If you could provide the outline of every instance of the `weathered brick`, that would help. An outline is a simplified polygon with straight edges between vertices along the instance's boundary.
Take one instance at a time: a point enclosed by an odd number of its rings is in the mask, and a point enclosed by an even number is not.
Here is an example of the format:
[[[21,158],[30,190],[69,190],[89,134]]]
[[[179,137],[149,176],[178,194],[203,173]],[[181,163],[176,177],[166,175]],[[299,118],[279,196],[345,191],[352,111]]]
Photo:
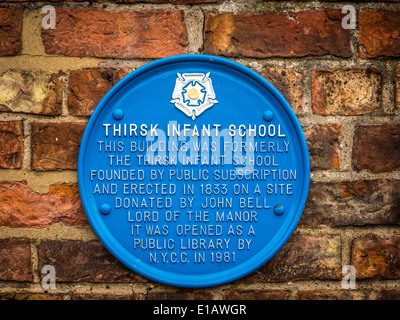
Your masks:
[[[223,296],[223,300],[290,300],[290,294],[288,291],[280,290],[259,290],[261,289],[251,290],[229,289],[224,292]]]
[[[140,2],[145,2],[159,4],[169,3],[173,4],[184,5],[194,4],[211,3],[217,3],[225,1],[226,0],[143,0]],[[135,3],[138,1],[136,0],[115,0],[116,3]]]
[[[400,125],[396,124],[383,124],[385,125],[367,126],[357,126],[355,130],[355,135],[353,145],[353,150],[352,157],[355,170],[370,170],[374,172],[378,172],[391,171],[400,168]]]
[[[187,34],[183,10],[108,11],[97,9],[69,9],[57,8],[56,29],[42,30],[42,38],[46,53],[69,56],[89,56],[105,58],[158,58],[187,53]]]
[[[4,122],[0,122],[0,168],[21,168],[23,159],[23,136],[22,121],[6,121]]]
[[[47,227],[55,223],[61,222],[66,225],[83,226],[87,226],[88,222],[81,204],[78,187],[76,183],[66,184],[59,184],[50,186],[49,194],[40,194],[35,192],[27,186],[25,182],[0,182],[0,226],[27,228],[42,228]]]
[[[381,107],[382,83],[382,76],[379,71],[372,69],[363,69],[355,68],[353,69],[321,70],[313,70],[312,75],[312,103],[314,113],[322,115],[351,115],[368,114]]]
[[[325,182],[315,182],[310,184],[309,194],[306,206],[299,224],[300,226],[313,227],[325,225],[334,227],[341,226],[348,226],[379,225],[389,224],[396,225],[400,224],[400,180],[359,180],[355,181]]]
[[[214,298],[211,292],[204,291],[180,290],[182,291],[172,292],[150,292],[147,296],[147,300],[213,300]]]
[[[307,142],[310,159],[310,163],[311,169],[340,169],[339,156],[338,152],[339,142],[339,137],[340,125],[332,124],[328,124],[326,125],[316,125],[309,129],[304,132]]]
[[[57,3],[62,2],[81,2],[98,3],[102,3],[105,1],[103,0],[88,0],[90,1],[84,0],[49,0],[45,2],[49,2]],[[18,2],[16,3],[25,2],[44,2],[41,0],[0,0],[0,2]]]
[[[380,289],[377,294],[377,300],[400,300],[400,289]]]
[[[8,56],[15,55],[19,54],[22,48],[22,18],[23,10],[20,8],[0,8],[0,56]]]
[[[275,87],[279,90],[279,91],[285,98],[291,106],[293,110],[297,115],[301,113],[302,109],[302,75],[291,69],[281,68],[269,68],[261,71],[260,74],[267,80]]]
[[[299,292],[299,299],[302,300],[368,300],[370,297],[369,292],[356,290],[313,290],[311,291],[303,291]]]
[[[357,2],[400,2],[400,0],[357,0]],[[337,1],[335,0],[327,0],[330,1]]]
[[[396,99],[397,109],[400,110],[400,68],[398,69],[397,69],[396,86]]]
[[[292,235],[288,241],[278,253],[268,262],[256,271],[241,280],[242,282],[267,281],[319,280],[336,280],[341,279],[341,245],[340,236],[336,235]]]
[[[54,266],[56,272],[57,282],[117,282],[121,283],[134,282],[145,282],[147,281],[127,268],[112,256],[106,248],[99,242],[94,240],[89,242],[74,240],[42,240],[38,246],[38,259],[39,271],[45,265],[49,264]]]
[[[17,112],[48,115],[60,115],[62,102],[62,77],[63,73],[54,74],[38,71],[20,71],[12,70],[3,73],[0,78],[0,112]]]
[[[68,105],[70,115],[83,116],[90,116],[97,105],[105,94],[121,79],[128,74],[128,71],[123,69],[109,68],[91,68],[89,69],[83,69],[71,72],[69,80],[69,85],[70,93],[68,99]]]
[[[259,15],[246,13],[240,14],[227,13],[222,15],[206,14],[205,29],[204,52],[210,54],[236,57],[240,56],[262,58],[277,56],[288,57],[319,56],[329,54],[344,57],[351,57],[349,32],[341,27],[342,14],[340,10],[311,10],[305,11],[282,13],[270,13]]]
[[[64,294],[42,293],[33,293],[27,292],[23,293],[17,292],[9,292],[5,293],[0,293],[0,300],[35,300],[33,301],[40,300],[65,300],[65,296]]]
[[[378,236],[370,233],[369,235],[355,239],[352,244],[351,259],[351,263],[354,267],[356,271],[356,279],[366,279],[370,278],[389,279],[400,279],[400,236],[394,236],[386,240],[381,238]]]
[[[33,281],[33,277],[31,260],[30,245],[30,240],[26,238],[10,238],[6,239],[0,239],[0,281]]]
[[[105,294],[97,293],[84,293],[80,294],[74,293],[70,296],[71,300],[140,300],[140,298],[141,294],[137,293],[129,294],[119,294],[103,293]]]
[[[31,166],[33,170],[46,170],[69,169],[76,169],[81,139],[86,125],[86,123],[78,122],[50,123],[40,123],[36,122],[32,124],[32,139],[31,143],[32,157]]]
[[[358,20],[359,24],[359,54],[360,58],[375,58],[381,56],[396,57],[400,57],[400,48],[399,44],[400,40],[400,11],[377,10],[369,11],[362,11],[359,12]]]

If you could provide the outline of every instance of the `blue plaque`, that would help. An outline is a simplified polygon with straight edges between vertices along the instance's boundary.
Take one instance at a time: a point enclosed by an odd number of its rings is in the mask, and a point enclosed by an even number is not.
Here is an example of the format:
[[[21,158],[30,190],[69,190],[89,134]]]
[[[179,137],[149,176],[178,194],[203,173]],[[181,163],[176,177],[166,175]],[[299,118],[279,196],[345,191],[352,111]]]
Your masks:
[[[273,257],[289,238],[298,223],[305,205],[309,184],[309,157],[306,143],[300,124],[288,103],[278,91],[262,77],[248,68],[227,59],[203,55],[184,55],[157,60],[137,69],[118,82],[105,96],[95,110],[88,123],[81,143],[78,167],[78,177],[81,199],[89,221],[100,240],[117,259],[136,272],[150,279],[170,285],[186,287],[205,287],[223,284],[245,276],[260,267]]]

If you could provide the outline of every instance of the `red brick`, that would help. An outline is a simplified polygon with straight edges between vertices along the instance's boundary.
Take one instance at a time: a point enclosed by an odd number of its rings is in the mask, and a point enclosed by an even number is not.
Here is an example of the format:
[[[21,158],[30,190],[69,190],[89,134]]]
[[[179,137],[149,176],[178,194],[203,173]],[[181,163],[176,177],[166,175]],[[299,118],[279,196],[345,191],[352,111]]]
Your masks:
[[[360,58],[375,58],[380,56],[395,57],[400,57],[400,11],[376,10],[371,11],[359,11],[359,54]]]
[[[400,2],[400,0],[356,0],[351,2],[355,2],[358,3],[367,2],[383,2],[381,3],[388,2]],[[337,0],[323,0],[321,1],[320,2],[324,1],[322,2],[337,2]]]
[[[400,0],[358,0],[355,2],[400,2]],[[325,0],[328,1],[336,1],[334,0]]]
[[[106,11],[98,9],[69,9],[59,8],[57,12],[57,29],[42,30],[42,38],[46,53],[69,56],[90,56],[104,58],[158,58],[187,53],[187,34],[183,10],[171,10],[167,11],[159,10],[127,11]]]
[[[311,169],[340,169],[339,156],[338,152],[339,142],[339,137],[340,125],[332,124],[325,125],[316,125],[309,129],[304,132],[306,139],[308,147],[310,158],[310,163]]]
[[[22,48],[22,18],[23,10],[20,8],[0,8],[0,56],[10,56],[19,54]]]
[[[340,10],[312,10],[306,11],[283,13],[270,13],[259,15],[246,13],[242,14],[236,14],[228,13],[220,15],[206,14],[205,29],[204,52],[210,54],[236,57],[240,56],[262,58],[278,56],[286,57],[320,56],[329,54],[344,57],[351,57],[349,32],[341,27],[342,14]]]
[[[302,300],[369,300],[369,293],[364,291],[348,290],[313,290],[311,291],[305,291],[299,292],[299,299]]]
[[[140,2],[159,4],[169,3],[173,4],[184,5],[196,4],[209,3],[219,3],[225,1],[223,0],[141,0]],[[45,2],[74,2],[81,3],[79,2],[100,3],[104,3],[104,0],[89,0],[91,1],[83,0],[49,0]],[[44,2],[41,0],[0,0],[0,2]],[[139,1],[137,0],[115,0],[112,2],[119,3],[136,3]]]
[[[18,292],[8,292],[4,293],[0,293],[0,300],[35,300],[33,301],[40,300],[65,300],[65,295],[63,294],[42,293],[38,293],[24,292],[25,293]]]
[[[377,300],[400,300],[400,289],[380,289],[377,294]]]
[[[105,94],[121,79],[128,74],[128,71],[123,69],[107,68],[92,68],[88,69],[84,69],[70,72],[69,85],[70,93],[68,99],[69,114],[77,116],[90,116],[97,105]]]
[[[50,186],[49,194],[40,194],[35,192],[27,186],[25,182],[0,182],[0,226],[27,228],[44,228],[56,223],[62,222],[64,225],[87,226],[88,222],[81,203],[77,183],[67,184],[59,184]]]
[[[21,168],[23,159],[23,130],[21,121],[7,121],[5,122],[0,122],[0,168]]]
[[[293,235],[283,247],[270,261],[247,277],[243,278],[242,282],[288,281],[301,280],[337,280],[341,279],[341,245],[340,236],[336,235]]]
[[[0,78],[0,111],[7,112],[16,112],[46,115],[61,115],[62,91],[63,84],[62,78],[63,74],[61,71],[57,74],[53,74],[39,71],[25,71],[11,70],[2,74]]]
[[[355,132],[352,157],[354,166],[356,170],[369,170],[376,172],[392,171],[400,168],[400,125],[396,124],[383,124],[385,125],[369,126],[357,126]]]
[[[180,290],[182,291],[172,292],[150,292],[147,296],[147,300],[213,300],[213,296],[211,292],[204,291]]]
[[[314,70],[312,73],[312,100],[314,113],[322,115],[351,115],[368,114],[381,107],[382,83],[382,76],[379,71],[372,69],[363,69],[355,68],[353,69],[321,70]]]
[[[33,170],[46,170],[69,169],[76,169],[81,139],[86,125],[86,123],[78,122],[50,123],[32,123],[32,143],[31,141],[32,157],[31,166]]]
[[[46,2],[58,3],[63,2],[77,2],[77,3],[81,2],[98,3],[102,3],[105,1],[103,0],[65,0],[47,0]],[[18,3],[25,2],[44,2],[41,0],[0,0],[0,2],[14,2]]]
[[[344,226],[384,225],[388,224],[395,225],[400,225],[400,180],[358,180],[356,181],[324,182],[315,182],[310,184],[309,193],[306,206],[301,219],[298,225],[306,227],[329,226],[333,227]]]
[[[45,265],[53,265],[56,272],[57,282],[92,282],[101,283],[114,282],[123,283],[146,282],[146,280],[127,268],[114,258],[104,246],[100,242],[96,241],[60,240],[42,240],[38,246],[38,259],[39,271]]]
[[[397,109],[400,110],[400,69],[397,69],[396,86],[396,99]]]
[[[352,244],[351,259],[351,263],[354,267],[356,271],[356,279],[366,279],[370,278],[387,279],[400,279],[400,236],[394,236],[386,240],[374,234],[372,234],[355,239]]]
[[[302,75],[291,69],[281,68],[269,68],[261,71],[260,74],[267,80],[275,87],[279,90],[279,91],[285,98],[291,106],[293,110],[297,115],[301,113],[302,109]]]
[[[253,290],[249,290],[229,289],[224,292],[223,296],[223,300],[290,300],[290,293],[286,291],[282,290],[258,290],[260,289]]]
[[[25,238],[10,238],[6,239],[0,239],[0,281],[33,281],[33,277],[31,260],[30,247],[30,243],[29,239]]]
[[[103,293],[105,294],[97,293],[84,293],[80,294],[74,293],[71,296],[71,300],[140,300],[141,298],[141,294],[137,293],[131,294],[132,295],[124,294],[113,294]]]
[[[145,2],[159,4],[169,3],[173,4],[186,5],[194,4],[211,3],[217,3],[225,1],[226,0],[143,0],[140,2]],[[116,3],[136,3],[139,1],[135,0],[115,0]]]

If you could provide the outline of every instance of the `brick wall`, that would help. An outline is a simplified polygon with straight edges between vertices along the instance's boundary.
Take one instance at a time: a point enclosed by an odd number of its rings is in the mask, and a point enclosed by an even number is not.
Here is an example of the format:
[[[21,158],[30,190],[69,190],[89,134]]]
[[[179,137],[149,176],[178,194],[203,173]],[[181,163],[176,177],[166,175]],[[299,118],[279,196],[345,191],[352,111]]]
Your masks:
[[[302,1],[146,0],[139,3],[133,0],[97,1],[89,2],[52,0],[47,3],[21,0],[0,0],[0,299],[11,299],[391,299],[400,297],[400,1],[358,1],[352,4],[356,10],[356,28],[348,31],[341,27],[343,3],[331,1]],[[225,56],[255,70],[275,85],[288,100],[299,119],[307,139],[311,161],[311,183],[308,201],[299,225],[283,249],[268,263],[253,273],[233,283],[206,289],[181,289],[154,283],[130,271],[109,254],[91,230],[80,202],[76,171],[79,145],[87,120],[103,95],[127,73],[157,58],[184,53],[201,53]],[[41,287],[42,267],[47,264],[56,266],[57,288],[46,290]],[[56,7],[56,29],[43,29],[41,9],[46,3]],[[356,269],[356,290],[342,289],[342,268],[350,264]]]

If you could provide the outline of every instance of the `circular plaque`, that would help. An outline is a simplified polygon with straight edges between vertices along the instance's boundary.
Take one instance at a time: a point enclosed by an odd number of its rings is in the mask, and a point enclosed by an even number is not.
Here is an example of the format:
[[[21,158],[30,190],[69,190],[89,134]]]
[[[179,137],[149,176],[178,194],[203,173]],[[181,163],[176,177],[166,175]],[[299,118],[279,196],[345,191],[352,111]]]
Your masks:
[[[91,116],[82,139],[79,156],[78,177],[81,199],[90,224],[102,242],[114,256],[132,270],[150,279],[171,285],[187,287],[204,287],[222,284],[243,277],[260,267],[276,254],[289,238],[298,223],[305,205],[309,184],[309,158],[306,142],[300,125],[289,104],[273,86],[257,73],[235,62],[222,58],[203,55],[183,55],[158,60],[137,69],[118,82],[104,97]]]

